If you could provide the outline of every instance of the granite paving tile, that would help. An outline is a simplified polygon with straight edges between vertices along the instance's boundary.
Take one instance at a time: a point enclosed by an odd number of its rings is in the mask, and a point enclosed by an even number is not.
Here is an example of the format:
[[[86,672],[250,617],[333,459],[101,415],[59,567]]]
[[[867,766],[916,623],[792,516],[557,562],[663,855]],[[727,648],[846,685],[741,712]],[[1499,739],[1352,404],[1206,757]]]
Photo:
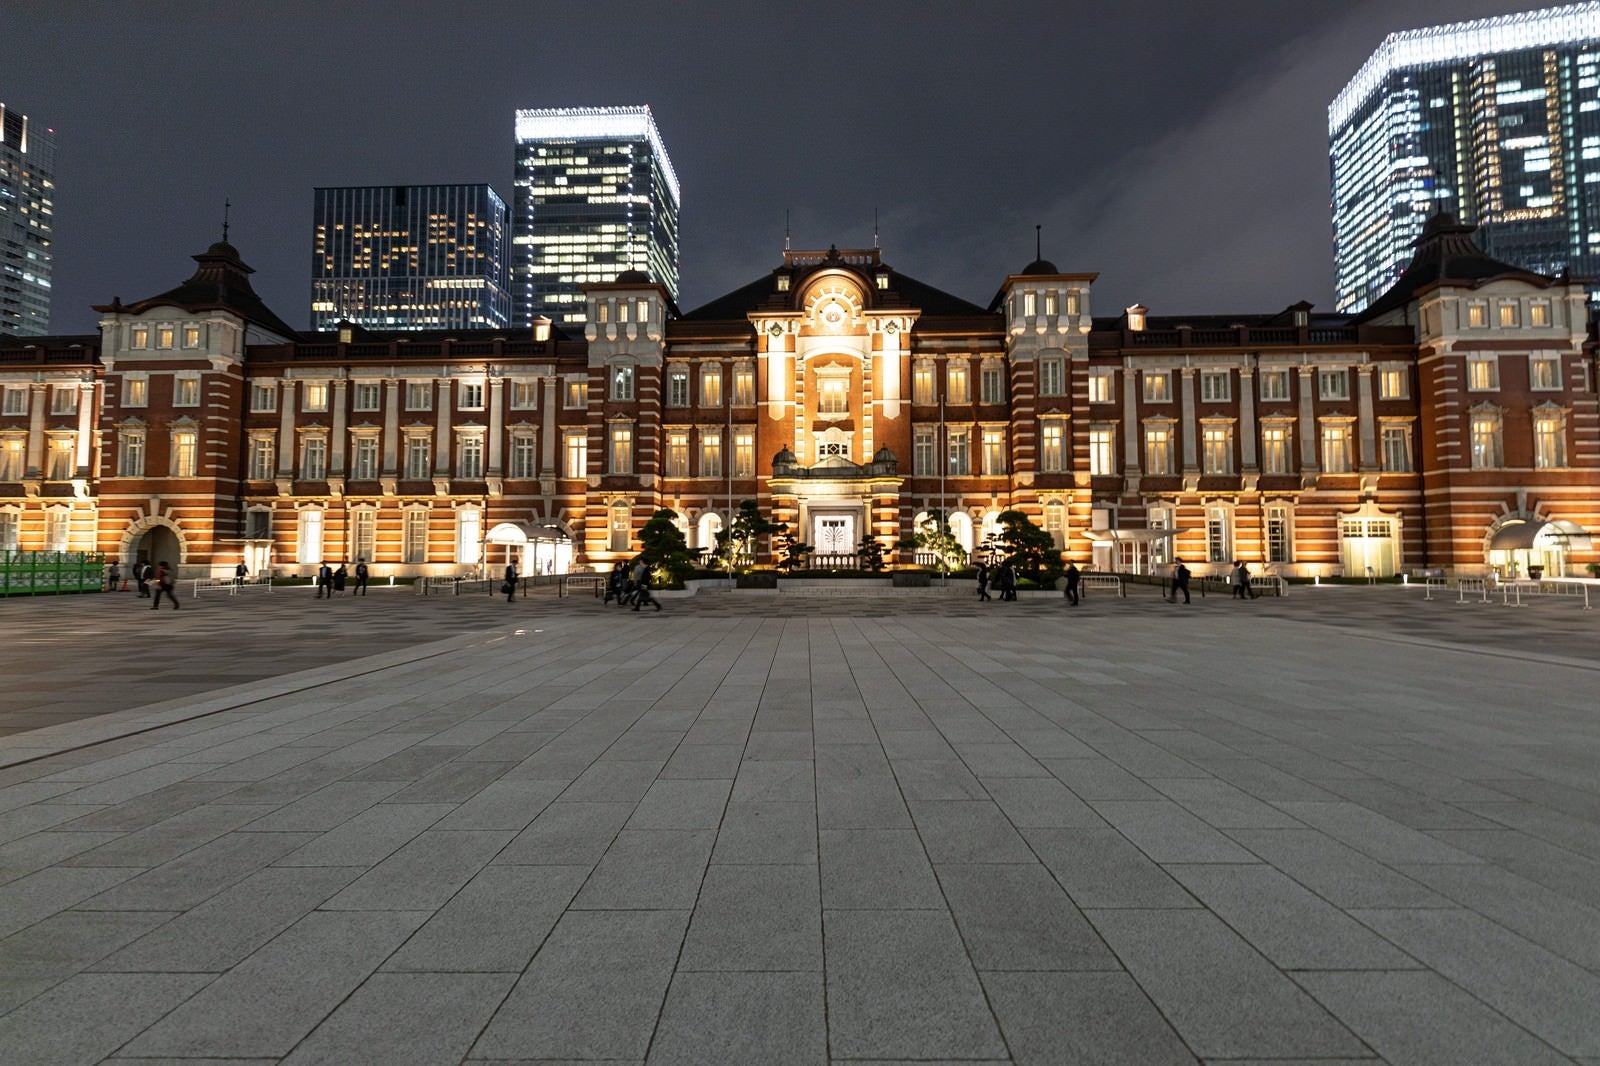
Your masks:
[[[1107,824],[1096,812],[1055,778],[988,778],[984,783],[984,788],[1014,826],[1021,828],[1104,828]]]
[[[206,985],[212,979],[206,975],[180,974],[79,974],[0,1018],[0,1046],[10,1061],[29,1066],[71,1066],[99,1061]]]
[[[457,760],[446,764],[392,795],[388,802],[401,803],[461,803],[471,799],[508,772],[514,764],[510,762],[476,761]]]
[[[732,795],[733,800],[740,802],[766,802],[813,801],[815,794],[815,771],[813,761],[807,760],[746,760],[740,764]]]
[[[1266,862],[1285,873],[1337,907],[1348,909],[1364,907],[1448,907],[1449,900],[1396,870],[1334,840],[1319,830],[1231,830],[1228,835]]]
[[[0,885],[12,881],[118,839],[123,834],[111,833],[46,831],[31,834],[0,845]]]
[[[375,805],[405,786],[397,782],[381,781],[338,781],[325,786],[300,799],[259,816],[247,825],[250,831],[295,832],[325,832],[335,828],[357,814]]]
[[[1300,821],[1381,862],[1394,863],[1474,863],[1482,861],[1477,857],[1446,844],[1431,835],[1410,828],[1354,803],[1343,802],[1335,803],[1281,801],[1276,805]]]
[[[818,859],[816,806],[811,802],[742,802],[735,800],[729,803],[716,838],[712,862],[722,864],[816,864]]]
[[[589,874],[589,866],[516,866],[484,866],[384,964],[383,970],[453,972],[522,972]]]
[[[647,1062],[654,1066],[703,1066],[708,1063],[760,1063],[764,1066],[803,1066],[828,1063],[822,980],[819,973],[707,973],[679,971],[672,980]]]
[[[0,819],[0,844],[8,843],[41,831],[70,824],[88,814],[108,808],[102,806],[38,803],[7,812]]]
[[[1295,980],[1388,1062],[1433,1066],[1459,1066],[1464,1063],[1486,1066],[1549,1066],[1573,1061],[1434,972],[1416,971],[1388,973],[1358,972],[1297,973]]]
[[[1555,891],[1494,865],[1442,865],[1434,866],[1406,865],[1399,868],[1403,873],[1466,908],[1476,912],[1580,966],[1600,973],[1600,909],[1580,904]]]
[[[716,829],[720,823],[730,790],[730,783],[724,780],[687,779],[683,780],[658,780],[649,789],[634,811],[627,824],[627,829],[638,830],[663,829]]]
[[[1175,778],[1171,779],[1152,779],[1148,783],[1211,826],[1222,829],[1243,828],[1302,828],[1301,824],[1278,808],[1260,800],[1223,780],[1211,778]]]
[[[920,839],[915,832],[904,830],[823,830],[819,832],[823,907],[830,909],[899,909],[930,908],[945,910],[945,903]]]
[[[152,868],[177,858],[248,824],[261,816],[261,808],[248,805],[211,804],[188,810],[141,830],[121,835],[103,845],[62,860],[65,866],[125,866]]]
[[[129,1058],[264,1057],[285,1056],[428,917],[424,912],[313,912],[235,967],[210,982],[200,993],[144,1031],[121,1050]],[[168,975],[128,975],[131,980],[162,980]]]
[[[507,830],[518,832],[524,829],[550,805],[565,787],[564,782],[548,780],[501,780],[489,784],[434,824],[434,828],[445,830]]]
[[[265,868],[169,921],[162,915],[163,924],[94,966],[96,970],[122,972],[221,972],[231,967],[323,903],[359,875],[359,868],[284,868]],[[133,912],[107,912],[101,917],[119,917]]]
[[[1178,883],[1114,829],[1024,829],[1021,834],[1079,908],[1108,908],[1193,907],[1200,906]]]
[[[1157,1009],[1126,973],[993,973],[982,974],[982,982],[1015,1063],[1021,1066],[1052,1066],[1059,1063],[1097,1063],[1109,1066],[1157,1066],[1195,1063],[1195,1059]]]
[[[558,801],[551,804],[523,830],[494,861],[500,863],[543,865],[593,865],[598,863],[632,813],[635,804],[631,802],[572,802]]]
[[[691,910],[714,844],[714,830],[658,830],[638,831],[624,829],[611,844],[571,906],[576,909],[640,909]]]
[[[931,760],[898,758],[891,761],[895,777],[903,795],[910,800],[987,800],[989,796],[984,787],[959,759],[952,757],[948,759]],[[1035,780],[1031,778],[995,778],[1002,781]]]
[[[90,966],[173,918],[173,912],[99,912],[66,910],[0,940],[0,973],[9,978],[65,978]],[[0,1004],[0,1013],[8,1008]]]
[[[375,866],[452,811],[452,805],[400,804],[378,804],[345,821],[336,828],[312,838],[302,847],[279,860],[279,866]]]
[[[1107,758],[1083,759],[1042,759],[1040,763],[1082,800],[1092,802],[1106,800],[1158,800],[1162,798],[1158,792],[1139,778]]]
[[[950,916],[945,911],[826,911],[824,917],[827,959],[827,1002],[830,1050],[835,1058],[1002,1058],[1008,1053]]]
[[[739,743],[716,744],[704,743],[691,743],[689,738],[675,751],[659,775],[659,779],[734,779],[738,773],[743,752],[742,732]]]
[[[822,935],[817,866],[713,865],[707,870],[678,965],[679,971],[820,971],[822,967]]]
[[[137,875],[138,870],[127,868],[88,868],[50,867],[18,879],[0,887],[0,938],[9,937],[14,933],[73,906]]]
[[[1256,856],[1178,805],[1168,801],[1091,801],[1091,806],[1117,830],[1158,863],[1205,863],[1256,862]]]
[[[64,830],[94,832],[135,832],[199,806],[209,803],[237,788],[235,784],[220,782],[184,781],[99,810],[85,813],[61,826]]]
[[[172,860],[145,871],[129,870],[134,876],[80,904],[84,909],[107,910],[185,910],[195,906],[312,840],[315,835],[300,833],[247,833],[235,832],[219,837]]]
[[[988,800],[976,801],[913,801],[910,805],[917,831],[933,864],[956,863],[1030,863],[1035,857],[996,805]]]
[[[978,970],[1048,971],[1121,969],[1117,961],[1081,913],[1043,866],[1036,863],[1025,865],[982,865],[942,864],[937,869],[938,879],[973,963]]]
[[[382,1063],[386,1066],[421,1066],[458,1061],[475,1039],[516,978],[510,974],[472,973],[378,973],[368,979],[283,1060],[283,1066],[344,1066],[356,1062]]]
[[[1361,1056],[1366,1050],[1359,1040],[1216,917],[1201,910],[1089,910],[1086,916],[1191,1050],[1206,1058],[1292,1058]]]
[[[635,804],[642,800],[655,780],[660,768],[656,763],[636,761],[594,762],[582,772],[559,797],[564,802],[625,802]]]
[[[817,816],[819,826],[826,829],[886,829],[911,828],[912,821],[901,793],[892,777],[881,776],[822,779],[819,772],[816,788]]]
[[[654,1031],[689,917],[689,911],[567,911],[472,1048],[470,1058],[546,1060],[643,1059]]]

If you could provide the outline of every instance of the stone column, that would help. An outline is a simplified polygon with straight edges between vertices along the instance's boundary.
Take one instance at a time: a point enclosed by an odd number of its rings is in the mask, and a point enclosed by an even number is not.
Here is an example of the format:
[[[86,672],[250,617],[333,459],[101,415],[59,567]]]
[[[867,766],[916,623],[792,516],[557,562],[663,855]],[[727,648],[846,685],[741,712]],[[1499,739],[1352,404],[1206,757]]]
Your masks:
[[[76,476],[80,478],[91,477],[91,462],[94,418],[95,414],[94,407],[95,386],[91,381],[78,385],[78,425],[75,460]]]
[[[1195,379],[1196,371],[1192,368],[1183,368],[1180,375],[1174,375],[1173,380],[1174,388],[1178,386],[1181,375],[1181,416],[1184,453],[1182,469],[1185,474],[1195,474],[1199,471],[1198,424],[1195,402]]]
[[[382,454],[382,473],[392,476],[398,474],[400,398],[400,381],[391,379],[385,382],[384,420],[381,450]]]
[[[329,475],[338,476],[345,474],[345,463],[347,428],[347,406],[346,399],[348,382],[344,379],[337,379],[333,382],[332,393],[332,425],[328,471]]]
[[[1137,404],[1138,398],[1136,393],[1137,381],[1136,371],[1130,367],[1124,367],[1121,385],[1123,395],[1124,447],[1125,456],[1124,467],[1130,477],[1136,475],[1140,469],[1139,444],[1142,428],[1138,419]]]
[[[279,439],[277,451],[277,473],[279,477],[292,477],[295,459],[295,436],[294,432],[295,418],[296,382],[291,379],[284,379],[280,385],[280,420]]]
[[[504,378],[494,378],[489,381],[489,421],[486,462],[486,472],[488,476],[499,476],[502,469],[502,442],[504,419],[502,410],[504,382]]]
[[[1313,391],[1315,387],[1315,367],[1298,367],[1299,405],[1299,435],[1301,447],[1301,459],[1302,477],[1316,476],[1320,469],[1313,401]]]
[[[1373,389],[1374,368],[1370,365],[1357,366],[1358,393],[1359,439],[1360,443],[1359,470],[1372,470],[1377,468],[1377,444]]]
[[[558,457],[563,446],[556,434],[557,405],[565,401],[561,393],[561,378],[552,375],[544,378],[544,403],[541,434],[536,443],[541,477],[548,479],[556,476]]]
[[[41,383],[34,383],[29,386],[30,392],[30,415],[26,459],[27,477],[38,478],[42,476],[45,459],[45,424],[48,399],[48,387]]]
[[[450,378],[438,378],[436,382],[436,398],[434,406],[434,414],[436,422],[435,451],[433,466],[435,477],[447,477],[450,467],[450,432],[452,413],[450,408],[451,398]]]
[[[1258,465],[1255,407],[1254,367],[1240,367],[1239,376],[1239,421],[1242,465],[1245,472],[1254,472]]]

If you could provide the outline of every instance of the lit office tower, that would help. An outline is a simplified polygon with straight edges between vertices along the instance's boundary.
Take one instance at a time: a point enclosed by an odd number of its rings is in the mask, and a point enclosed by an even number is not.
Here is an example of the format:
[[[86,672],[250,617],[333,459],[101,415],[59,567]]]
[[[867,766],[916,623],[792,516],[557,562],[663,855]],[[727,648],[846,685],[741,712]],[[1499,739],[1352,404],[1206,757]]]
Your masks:
[[[514,312],[517,325],[527,326],[540,314],[561,325],[584,322],[584,283],[611,282],[623,271],[641,271],[677,299],[679,184],[648,106],[519,110],[516,114],[513,279]]]
[[[507,215],[505,202],[486,184],[321,188],[315,189],[312,280],[312,329],[329,330],[342,320],[376,330],[502,329],[510,324],[510,298],[506,287]]]
[[[1600,275],[1600,1],[1391,34],[1332,103],[1328,112],[1338,311],[1359,311],[1384,292],[1410,261],[1413,246],[1429,217],[1443,210],[1478,228],[1479,244],[1494,258],[1545,274]]]
[[[0,333],[31,336],[48,334],[52,263],[52,239],[55,153],[54,131],[30,122],[29,118],[0,104],[0,253]]]

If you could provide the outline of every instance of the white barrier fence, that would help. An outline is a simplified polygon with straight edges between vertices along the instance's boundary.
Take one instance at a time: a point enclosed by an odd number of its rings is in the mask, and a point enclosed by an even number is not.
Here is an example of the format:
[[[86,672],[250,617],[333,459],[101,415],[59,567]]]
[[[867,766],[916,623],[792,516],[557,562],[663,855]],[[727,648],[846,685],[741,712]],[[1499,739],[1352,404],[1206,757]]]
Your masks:
[[[273,587],[271,578],[266,576],[240,578],[208,578],[192,579],[193,586],[191,598],[198,598],[202,591],[209,592],[224,592],[231,597],[250,590],[264,590],[270,593]]]

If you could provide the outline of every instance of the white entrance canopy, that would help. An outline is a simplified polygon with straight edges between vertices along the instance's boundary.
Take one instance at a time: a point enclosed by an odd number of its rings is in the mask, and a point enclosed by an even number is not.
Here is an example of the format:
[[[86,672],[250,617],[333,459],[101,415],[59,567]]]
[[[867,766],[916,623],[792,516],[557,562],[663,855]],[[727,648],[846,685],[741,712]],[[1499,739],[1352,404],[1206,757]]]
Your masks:
[[[1493,534],[1488,547],[1492,550],[1532,550],[1538,541],[1558,544],[1568,548],[1586,549],[1590,547],[1590,535],[1581,528],[1565,521],[1519,521],[1504,525]]]
[[[1114,543],[1135,543],[1148,544],[1172,538],[1184,531],[1175,529],[1155,528],[1142,528],[1138,529],[1106,530],[1086,530],[1083,534],[1092,540]]]

